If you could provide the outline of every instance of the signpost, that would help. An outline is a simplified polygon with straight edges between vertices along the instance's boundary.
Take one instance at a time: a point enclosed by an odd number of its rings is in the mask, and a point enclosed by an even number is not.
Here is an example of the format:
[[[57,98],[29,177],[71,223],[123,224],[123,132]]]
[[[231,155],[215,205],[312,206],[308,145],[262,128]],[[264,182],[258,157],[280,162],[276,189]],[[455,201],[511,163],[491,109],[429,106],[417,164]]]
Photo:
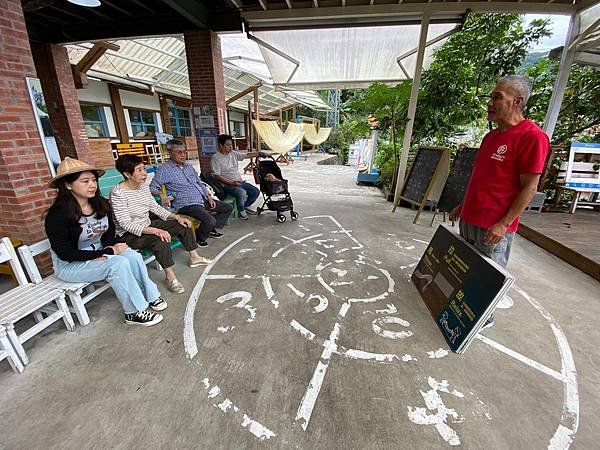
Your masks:
[[[514,277],[490,259],[484,256],[459,236],[444,226],[440,225],[412,275],[411,279],[452,351],[462,354],[467,348],[494,309],[496,305],[514,282]]]

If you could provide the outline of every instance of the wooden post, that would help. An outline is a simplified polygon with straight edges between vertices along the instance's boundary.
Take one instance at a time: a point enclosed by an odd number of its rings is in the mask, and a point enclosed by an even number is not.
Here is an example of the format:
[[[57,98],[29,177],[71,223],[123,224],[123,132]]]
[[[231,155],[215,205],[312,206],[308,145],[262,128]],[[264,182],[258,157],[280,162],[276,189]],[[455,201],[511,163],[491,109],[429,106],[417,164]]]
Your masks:
[[[163,127],[164,132],[168,134],[172,134],[171,124],[168,109],[167,99],[164,95],[160,95],[159,98],[160,108],[161,112],[161,116]]]
[[[129,139],[125,116],[119,93],[119,89],[116,85],[109,83],[108,86],[115,117],[117,127],[117,131],[120,137],[121,143],[129,143]]]
[[[251,102],[252,101],[248,100],[247,108],[248,112],[248,127],[246,135],[247,135],[247,151],[252,151],[252,147],[254,140],[254,129],[252,123],[252,115]]]
[[[255,89],[254,90],[254,108],[255,118],[257,121],[260,120],[259,111],[259,103],[258,88],[257,88]],[[257,151],[260,151],[261,147],[260,137],[258,133],[256,133],[256,147]]]

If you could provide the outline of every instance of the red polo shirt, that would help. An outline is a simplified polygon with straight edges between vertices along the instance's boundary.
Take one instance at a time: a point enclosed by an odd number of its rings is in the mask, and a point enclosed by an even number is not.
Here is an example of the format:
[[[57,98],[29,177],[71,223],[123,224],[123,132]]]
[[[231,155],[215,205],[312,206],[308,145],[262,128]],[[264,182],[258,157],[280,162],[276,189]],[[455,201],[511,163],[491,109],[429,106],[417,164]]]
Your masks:
[[[468,185],[461,212],[461,219],[468,223],[486,229],[498,222],[507,212],[520,191],[520,174],[539,174],[543,173],[546,156],[549,150],[549,138],[535,123],[528,119],[524,119],[517,125],[505,131],[501,131],[497,129],[490,131],[483,139],[475,160],[471,177]],[[518,217],[508,227],[507,232],[516,232],[518,225]]]

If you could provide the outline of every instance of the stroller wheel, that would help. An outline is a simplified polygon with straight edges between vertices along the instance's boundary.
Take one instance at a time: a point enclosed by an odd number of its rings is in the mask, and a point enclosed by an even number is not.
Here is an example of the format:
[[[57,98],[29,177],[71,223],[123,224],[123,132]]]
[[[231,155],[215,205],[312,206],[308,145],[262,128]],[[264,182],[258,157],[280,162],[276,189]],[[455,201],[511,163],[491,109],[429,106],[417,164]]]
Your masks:
[[[291,213],[291,219],[293,220],[297,220],[299,216],[299,214],[297,212],[293,211]]]
[[[256,209],[257,215],[260,215],[263,211],[264,210],[260,207],[259,207]]]
[[[284,223],[286,220],[286,216],[282,215],[283,214],[278,214],[277,219],[278,222],[280,223]]]

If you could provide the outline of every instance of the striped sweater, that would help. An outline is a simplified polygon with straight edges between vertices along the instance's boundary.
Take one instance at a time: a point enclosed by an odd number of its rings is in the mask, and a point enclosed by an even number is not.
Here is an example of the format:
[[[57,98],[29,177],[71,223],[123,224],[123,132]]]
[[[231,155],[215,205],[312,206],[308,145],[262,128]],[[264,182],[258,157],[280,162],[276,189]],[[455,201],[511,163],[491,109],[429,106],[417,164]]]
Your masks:
[[[172,213],[159,206],[151,194],[148,185],[142,185],[138,190],[133,190],[123,189],[120,184],[117,184],[110,193],[110,201],[114,213],[116,228],[116,235],[121,236],[126,232],[139,236],[143,235],[143,230],[150,225],[151,221],[149,217],[149,212],[153,213],[162,219],[167,220]]]

